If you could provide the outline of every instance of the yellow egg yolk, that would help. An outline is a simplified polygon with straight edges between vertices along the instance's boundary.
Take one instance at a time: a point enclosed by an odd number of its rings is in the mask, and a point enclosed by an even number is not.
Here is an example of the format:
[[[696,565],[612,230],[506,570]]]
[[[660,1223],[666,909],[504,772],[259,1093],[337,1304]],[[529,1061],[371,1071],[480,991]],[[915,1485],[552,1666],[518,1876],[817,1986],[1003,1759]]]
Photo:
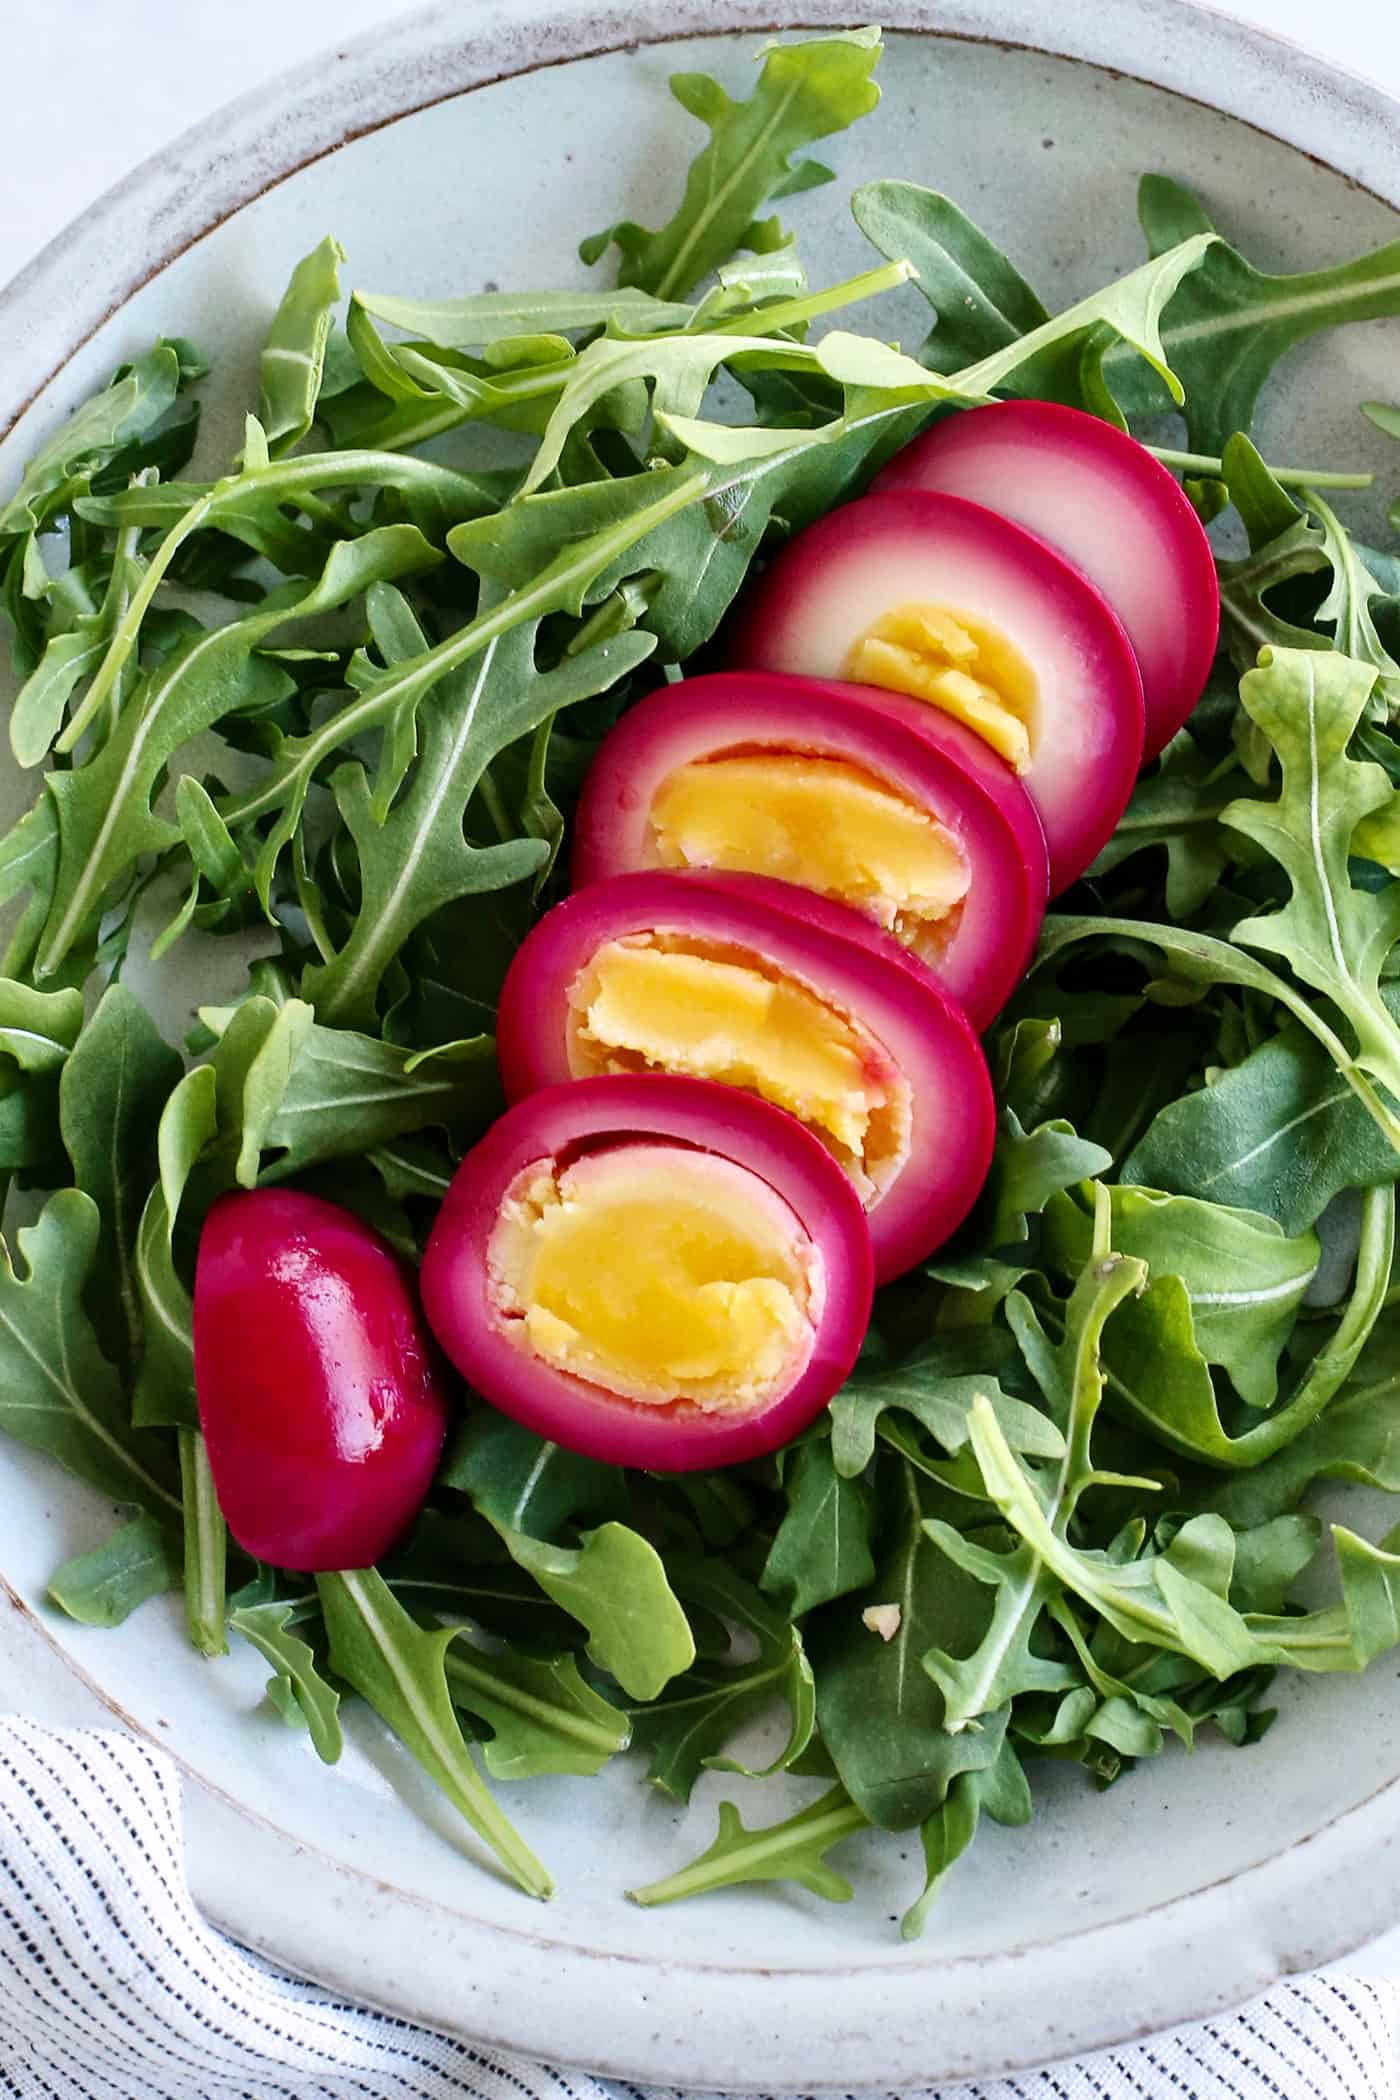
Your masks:
[[[719,950],[681,936],[658,933],[611,941],[598,949],[570,988],[570,1063],[574,1076],[655,1069],[714,1079],[760,1095],[800,1118],[834,1153],[869,1206],[888,1185],[907,1156],[911,1111],[908,1086],[883,1047],[861,1025],[793,977],[777,973],[743,950]]]
[[[957,911],[969,887],[970,867],[955,837],[931,815],[848,762],[794,753],[756,752],[721,756],[683,765],[662,782],[649,816],[658,863],[668,867],[705,867],[767,875],[848,903],[912,946]]]
[[[680,1145],[636,1142],[585,1156],[565,1167],[546,1159],[521,1171],[505,1197],[486,1254],[495,1311],[523,1348],[561,1370],[636,1402],[660,1406],[685,1399],[708,1412],[746,1413],[787,1389],[810,1355],[823,1292],[820,1258],[794,1211],[767,1183],[743,1165]]]
[[[1034,753],[1037,724],[1038,683],[1031,665],[1002,633],[973,617],[946,607],[910,602],[892,608],[852,644],[842,674],[852,681],[907,695],[938,707],[980,735],[1018,774],[1027,771]]]

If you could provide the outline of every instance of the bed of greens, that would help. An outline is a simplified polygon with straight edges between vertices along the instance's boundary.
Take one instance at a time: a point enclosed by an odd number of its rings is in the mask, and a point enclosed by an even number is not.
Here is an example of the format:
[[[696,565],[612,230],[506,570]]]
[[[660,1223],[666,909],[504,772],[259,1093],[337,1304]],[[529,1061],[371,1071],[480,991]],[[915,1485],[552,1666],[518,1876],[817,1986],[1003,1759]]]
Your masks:
[[[240,457],[192,481],[205,357],[187,340],[157,341],[52,435],[0,509],[0,587],[20,684],[9,736],[35,800],[0,846],[0,895],[15,906],[0,988],[0,1161],[20,1223],[0,1275],[0,1424],[119,1505],[111,1538],[53,1575],[52,1601],[81,1622],[114,1627],[152,1595],[181,1590],[198,1658],[251,1642],[271,1667],[267,1697],[333,1763],[344,1698],[365,1699],[537,1895],[549,1876],[505,1822],[494,1783],[598,1769],[631,1747],[641,1775],[682,1801],[754,1721],[785,1704],[789,1723],[772,1768],[811,1780],[811,1804],[755,1832],[724,1801],[715,1842],[637,1901],[783,1878],[833,1900],[851,1893],[829,1852],[866,1825],[921,1833],[927,1871],[902,1924],[910,1937],[982,1817],[1026,1822],[1039,1759],[1075,1760],[1098,1786],[1207,1731],[1245,1748],[1266,1730],[1275,1671],[1357,1671],[1400,1640],[1400,1533],[1374,1541],[1307,1512],[1313,1484],[1336,1477],[1400,1491],[1400,1282],[1393,1264],[1400,1125],[1400,548],[1358,544],[1337,512],[1366,476],[1264,462],[1248,433],[1274,363],[1309,333],[1400,312],[1400,243],[1308,276],[1258,272],[1178,183],[1148,174],[1138,199],[1149,259],[1059,314],[948,198],[892,178],[854,196],[871,266],[846,284],[813,289],[773,204],[830,179],[803,150],[874,109],[880,37],[869,30],[770,48],[746,102],[698,74],[671,85],[709,135],[664,226],[615,225],[581,244],[588,264],[617,250],[616,288],[343,299],[333,239],[299,262],[270,328]],[[880,1292],[857,1372],[813,1428],[775,1458],[676,1477],[626,1471],[566,1452],[467,1398],[427,1509],[378,1569],[308,1580],[247,1560],[225,1537],[194,1407],[190,1287],[201,1220],[226,1191],[287,1182],[350,1208],[416,1261],[458,1158],[501,1110],[491,1031],[497,990],[520,940],[563,884],[557,860],[588,758],[624,707],[706,655],[756,558],[854,492],[939,410],[999,395],[1061,400],[1154,436],[1179,411],[1186,449],[1158,451],[1236,547],[1220,564],[1223,654],[1191,722],[1146,773],[1109,847],[1048,917],[1033,970],[988,1038],[1000,1121],[992,1176],[970,1220],[931,1264]],[[184,964],[221,953],[228,991],[175,1046],[147,1010]],[[909,352],[885,340],[879,295],[914,278],[931,309],[928,339]],[[519,466],[480,465],[482,429],[517,434]],[[1307,1610],[1290,1600],[1320,1556],[1336,1601]],[[1372,425],[1400,440],[1400,408],[1366,404]]]

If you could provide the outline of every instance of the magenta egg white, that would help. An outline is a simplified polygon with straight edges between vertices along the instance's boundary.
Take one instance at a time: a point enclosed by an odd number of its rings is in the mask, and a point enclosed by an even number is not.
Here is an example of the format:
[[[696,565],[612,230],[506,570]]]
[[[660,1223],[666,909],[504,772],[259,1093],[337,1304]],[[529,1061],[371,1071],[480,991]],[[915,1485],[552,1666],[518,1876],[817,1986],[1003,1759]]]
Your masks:
[[[790,541],[749,595],[737,619],[728,652],[734,664],[819,678],[849,678],[852,650],[902,606],[943,608],[1003,640],[1027,669],[1035,686],[1034,714],[1021,779],[1045,826],[1053,896],[1080,876],[1111,835],[1129,800],[1144,746],[1142,679],[1125,629],[1098,590],[1065,558],[1025,528],[962,498],[917,489],[869,496],[824,516]]]
[[[575,890],[622,873],[660,868],[657,799],[683,768],[712,763],[733,754],[813,758],[849,765],[935,821],[954,842],[967,868],[967,887],[947,933],[936,923],[908,944],[982,1030],[995,1017],[1024,970],[1037,938],[1048,891],[1048,860],[1040,817],[1015,775],[981,738],[945,714],[865,688],[831,681],[738,670],[684,680],[653,693],[627,712],[603,743],[585,781],[576,815],[571,869]],[[860,913],[879,953],[890,949],[882,929]],[[741,873],[743,862],[731,857],[710,864]]]
[[[1220,614],[1218,579],[1210,544],[1195,510],[1175,476],[1131,435],[1084,411],[1046,402],[1012,400],[947,416],[901,451],[874,483],[875,492],[931,490],[973,501],[1029,529],[1068,558],[1101,593],[1121,621],[1140,665],[1146,716],[1144,758],[1153,758],[1182,725],[1199,699],[1216,652]]]
[[[860,1200],[828,1152],[790,1116],[733,1088],[682,1077],[648,1074],[635,1077],[609,1076],[544,1088],[516,1104],[495,1123],[458,1168],[433,1228],[420,1274],[423,1304],[434,1334],[457,1369],[493,1405],[547,1439],[606,1463],[681,1473],[755,1458],[791,1442],[838,1390],[854,1365],[868,1322],[874,1283],[869,1235]],[[807,1333],[784,1378],[753,1407],[708,1411],[683,1397],[660,1405],[627,1397],[531,1352],[520,1321],[505,1310],[490,1254],[510,1192],[539,1167],[552,1174],[599,1159],[618,1146],[665,1187],[669,1168],[701,1156],[750,1186],[750,1201],[768,1215],[780,1211],[809,1281]]]
[[[769,878],[688,871],[626,874],[576,892],[545,915],[516,952],[501,992],[496,1041],[503,1082],[509,1100],[587,1073],[577,1028],[577,991],[600,954],[661,941],[765,975],[804,991],[857,1035],[870,1089],[888,1105],[889,1150],[866,1192],[877,1282],[885,1282],[926,1258],[963,1220],[983,1184],[993,1150],[995,1114],[991,1084],[980,1042],[959,1005],[897,944],[842,905]]]

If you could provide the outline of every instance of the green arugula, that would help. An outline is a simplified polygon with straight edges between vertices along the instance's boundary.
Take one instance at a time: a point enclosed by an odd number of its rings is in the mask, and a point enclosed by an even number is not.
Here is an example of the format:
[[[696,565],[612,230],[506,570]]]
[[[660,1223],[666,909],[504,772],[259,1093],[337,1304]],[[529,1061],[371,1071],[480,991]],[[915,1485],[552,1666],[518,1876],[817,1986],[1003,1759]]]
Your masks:
[[[182,1561],[178,1537],[167,1520],[144,1514],[121,1525],[102,1544],[67,1561],[48,1581],[47,1597],[78,1623],[111,1628],[122,1624],[141,1603],[181,1585]]]
[[[147,1597],[182,1587],[191,1639],[210,1657],[241,1641],[265,1658],[270,1707],[334,1762],[347,1698],[373,1708],[525,1891],[550,1882],[485,1782],[595,1774],[626,1749],[674,1801],[714,1768],[821,1781],[823,1797],[751,1830],[729,1802],[702,1858],[634,1894],[644,1904],[765,1880],[844,1899],[832,1847],[917,1830],[923,1865],[901,1928],[916,1936],[984,1818],[1022,1825],[1045,1760],[1070,1761],[1099,1786],[1211,1727],[1241,1748],[1265,1732],[1272,1671],[1356,1672],[1400,1633],[1400,1545],[1335,1526],[1331,1602],[1311,1594],[1323,1532],[1309,1499],[1327,1481],[1400,1493],[1400,1284],[1393,1222],[1400,1138],[1400,553],[1350,532],[1344,500],[1366,473],[1265,463],[1247,433],[1275,366],[1316,330],[1400,311],[1397,247],[1297,276],[1254,269],[1176,182],[1144,180],[1148,261],[1058,312],[950,198],[902,180],[866,184],[852,204],[875,266],[814,290],[772,206],[828,177],[807,150],[875,107],[879,36],[867,29],[771,46],[746,102],[693,73],[672,84],[705,135],[671,217],[584,244],[621,252],[615,288],[340,293],[342,253],[329,237],[298,262],[266,336],[237,459],[191,470],[205,363],[183,340],[160,341],[74,412],[0,505],[0,598],[20,682],[9,735],[35,800],[0,845],[0,901],[15,906],[0,973],[0,1176],[17,1214],[0,1272],[0,1424],[117,1505],[118,1527],[52,1576],[52,1602],[81,1623],[116,1626]],[[729,609],[775,544],[848,500],[930,418],[1008,394],[1065,402],[1121,424],[1180,409],[1191,449],[1151,448],[1221,533],[1222,652],[1192,719],[1143,777],[1111,841],[1046,927],[1031,972],[985,1040],[999,1108],[995,1160],[978,1204],[929,1264],[880,1291],[855,1374],[786,1451],[745,1466],[669,1477],[604,1465],[541,1439],[468,1395],[424,1509],[379,1570],[247,1573],[219,1513],[195,1395],[192,1288],[202,1220],[224,1192],[292,1182],[347,1205],[415,1263],[461,1156],[502,1108],[493,1012],[511,956],[561,886],[570,815],[589,766],[617,716],[656,684],[724,662]],[[910,357],[867,302],[915,278],[932,317]],[[196,973],[206,997],[180,1055],[157,1025]],[[1373,431],[1400,436],[1396,410],[1368,404]]]
[[[434,1780],[526,1894],[544,1899],[552,1892],[551,1878],[494,1802],[469,1754],[453,1707],[447,1676],[447,1651],[459,1637],[455,1628],[427,1632],[416,1625],[372,1569],[319,1575],[317,1581],[333,1669],[367,1701]]]
[[[307,1728],[319,1758],[328,1765],[337,1762],[344,1747],[338,1712],[341,1695],[325,1681],[311,1646],[290,1628],[300,1619],[300,1607],[293,1601],[240,1602],[235,1598],[226,1624],[254,1647],[274,1669],[267,1693],[285,1717],[298,1718]]]
[[[732,1802],[719,1803],[719,1832],[713,1844],[695,1862],[663,1879],[628,1892],[633,1901],[646,1908],[742,1883],[790,1880],[823,1900],[845,1902],[854,1894],[850,1882],[824,1861],[832,1846],[868,1827],[868,1820],[839,1785],[785,1821],[749,1831]]]
[[[871,77],[882,52],[878,30],[864,29],[795,44],[769,46],[754,95],[735,104],[714,80],[703,74],[674,74],[670,90],[682,107],[710,130],[710,141],[690,167],[683,201],[672,219],[656,233],[623,221],[582,243],[583,259],[596,262],[614,242],[623,254],[619,280],[664,300],[684,295],[742,247],[773,248],[782,242],[776,222],[754,223],[766,202],[830,179],[829,171],[810,161],[793,164],[793,153],[844,128],[876,107],[880,94]]]
[[[668,1683],[649,1703],[631,1710],[633,1741],[649,1754],[648,1779],[676,1799],[686,1802],[702,1768],[718,1768],[763,1777],[789,1767],[805,1753],[812,1739],[815,1719],[813,1676],[798,1628],[724,1564],[671,1555],[667,1570],[684,1604],[710,1614],[753,1645],[751,1659],[727,1650],[715,1657],[707,1654]],[[786,1742],[765,1767],[755,1773],[722,1753],[745,1723],[768,1713],[776,1699],[785,1702],[790,1720]]]

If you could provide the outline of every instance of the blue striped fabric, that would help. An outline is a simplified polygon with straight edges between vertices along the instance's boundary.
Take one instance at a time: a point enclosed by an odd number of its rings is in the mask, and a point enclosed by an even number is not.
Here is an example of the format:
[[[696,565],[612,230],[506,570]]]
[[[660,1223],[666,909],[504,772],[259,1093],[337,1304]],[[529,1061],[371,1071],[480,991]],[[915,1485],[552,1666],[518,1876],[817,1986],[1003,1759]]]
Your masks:
[[[193,1906],[184,1876],[177,1776],[169,1760],[137,1739],[109,1732],[47,1730],[25,1720],[0,1719],[0,2094],[28,2100],[463,2100],[717,2100],[668,2088],[636,2088],[488,2052],[354,2005],[279,1973],[207,1927]],[[1241,2012],[1114,2052],[1008,2079],[936,2088],[938,2100],[1400,2100],[1400,1986],[1325,1975],[1281,1985]]]

